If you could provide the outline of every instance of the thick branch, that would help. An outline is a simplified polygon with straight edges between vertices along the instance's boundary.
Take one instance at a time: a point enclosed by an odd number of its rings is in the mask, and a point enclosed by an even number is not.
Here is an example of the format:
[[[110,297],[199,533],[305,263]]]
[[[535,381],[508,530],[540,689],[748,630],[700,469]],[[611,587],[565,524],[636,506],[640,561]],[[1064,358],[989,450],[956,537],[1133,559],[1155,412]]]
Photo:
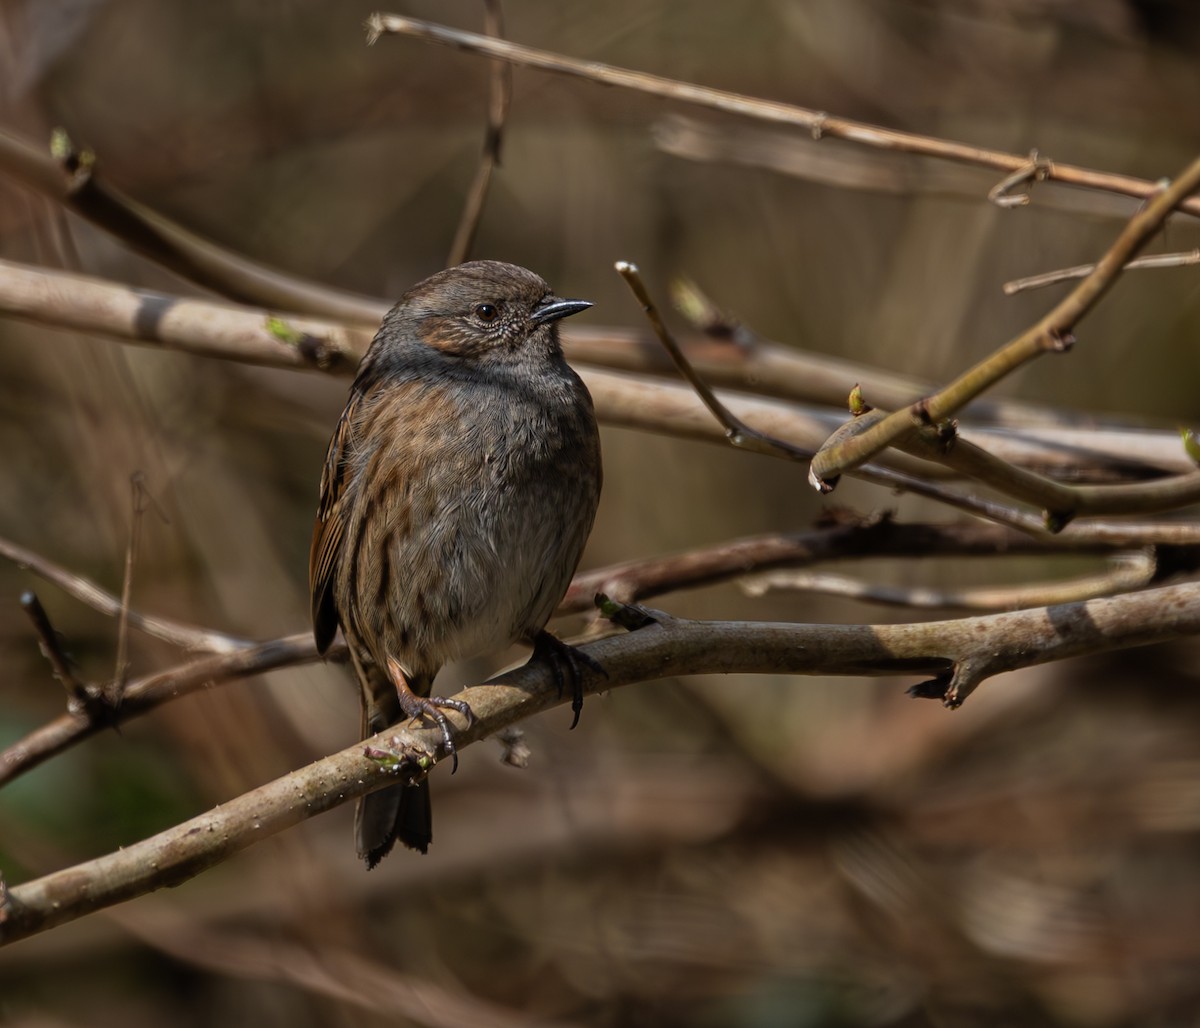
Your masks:
[[[187,298],[119,285],[89,276],[38,269],[0,259],[0,311],[53,326],[112,336],[119,339],[262,365],[351,373],[370,338],[368,333],[305,319],[275,319],[268,311]]]
[[[587,667],[580,669],[585,693],[673,675],[727,673],[875,675],[931,673],[972,687],[989,675],[1087,653],[1163,641],[1200,632],[1200,584],[1190,583],[1125,596],[1007,614],[910,625],[842,626],[661,620],[635,632],[594,642],[584,649],[605,668],[607,678]],[[11,942],[167,885],[177,885],[257,841],[365,793],[423,772],[440,741],[437,729],[398,727],[291,773],[171,829],[107,855],[11,888],[0,918],[0,944]],[[459,694],[475,710],[476,722],[469,727],[454,713],[459,749],[561,702],[552,669],[540,664],[519,668]],[[365,756],[367,749],[390,751],[396,759],[387,762]]]
[[[129,287],[109,281],[0,261],[0,311],[53,326],[106,335],[119,340],[260,365],[350,374],[369,341],[370,333],[312,319],[276,319],[266,310],[198,300]],[[994,416],[1004,423],[1046,426],[1015,431],[983,428],[962,432],[1012,462],[1051,471],[1062,469],[1076,478],[1150,475],[1195,468],[1179,447],[1177,433],[1051,426],[1051,412],[1023,405],[983,405],[971,408],[981,417]],[[675,371],[660,347],[625,329],[575,330],[563,339],[570,360],[598,368],[582,368],[603,421],[718,441],[725,437],[703,413],[691,393],[671,381],[605,374],[599,367],[658,374]],[[684,346],[687,358],[707,380],[770,396],[816,399],[835,396],[838,404],[845,403],[845,382],[858,381],[872,402],[886,407],[897,396],[904,404],[920,394],[917,383],[862,367],[758,341],[748,351],[724,344],[694,340]],[[727,400],[739,417],[779,426],[771,431],[814,449],[842,422],[842,415],[775,401]]]

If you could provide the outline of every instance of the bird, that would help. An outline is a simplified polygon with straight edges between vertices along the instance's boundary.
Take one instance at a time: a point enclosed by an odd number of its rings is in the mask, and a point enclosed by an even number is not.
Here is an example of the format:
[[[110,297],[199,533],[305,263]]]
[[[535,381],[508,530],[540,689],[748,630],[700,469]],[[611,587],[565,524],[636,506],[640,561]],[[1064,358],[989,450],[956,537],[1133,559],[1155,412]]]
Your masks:
[[[523,643],[533,645],[533,659],[549,660],[559,686],[571,681],[575,724],[582,706],[581,665],[604,670],[544,629],[578,565],[595,518],[602,482],[600,441],[591,395],[562,353],[558,323],[593,306],[586,300],[559,298],[542,278],[523,266],[479,259],[438,272],[411,287],[387,314],[362,360],[325,456],[310,554],[312,622],[317,650],[325,654],[340,627],[361,692],[364,739],[408,718],[440,724],[446,752],[458,761],[444,708],[473,717],[465,703],[430,695],[435,676],[445,664]],[[371,869],[390,852],[397,841],[424,854],[433,838],[428,780],[423,779],[369,793],[358,801],[355,820],[356,851]]]

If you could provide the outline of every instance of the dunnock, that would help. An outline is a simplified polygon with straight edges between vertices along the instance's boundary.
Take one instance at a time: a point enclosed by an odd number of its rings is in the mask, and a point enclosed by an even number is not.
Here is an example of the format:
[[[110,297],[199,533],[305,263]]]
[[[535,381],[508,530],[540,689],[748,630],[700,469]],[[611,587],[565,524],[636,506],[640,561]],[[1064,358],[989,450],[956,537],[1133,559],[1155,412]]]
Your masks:
[[[429,718],[441,724],[448,753],[455,751],[442,707],[471,714],[464,704],[428,695],[442,665],[525,641],[534,644],[534,655],[551,659],[559,682],[571,678],[576,720],[582,703],[577,652],[543,630],[577,566],[596,511],[602,478],[597,428],[590,393],[564,360],[558,337],[557,320],[589,308],[590,302],[557,298],[543,279],[523,268],[493,261],[474,261],[436,274],[414,286],[386,316],[358,371],[326,456],[310,559],[313,622],[317,648],[324,652],[341,626],[362,692],[364,738],[407,718]],[[357,852],[373,868],[397,840],[424,853],[432,839],[428,783],[391,786],[360,799],[356,814]]]

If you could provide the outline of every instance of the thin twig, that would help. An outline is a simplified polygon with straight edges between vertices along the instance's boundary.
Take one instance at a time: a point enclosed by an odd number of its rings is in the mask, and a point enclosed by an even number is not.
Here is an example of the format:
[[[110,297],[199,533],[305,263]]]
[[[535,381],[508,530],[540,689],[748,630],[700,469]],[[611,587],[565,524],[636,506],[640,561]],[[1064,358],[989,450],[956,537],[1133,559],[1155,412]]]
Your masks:
[[[1161,513],[1180,509],[1200,502],[1200,470],[1146,482],[1142,481],[1099,485],[1071,485],[1017,466],[958,436],[956,426],[945,422],[940,430],[926,425],[897,440],[898,449],[954,470],[990,487],[1003,495],[1041,507],[1047,528],[1057,532],[1076,516]],[[887,412],[872,410],[858,418],[859,422],[885,420]]]
[[[615,267],[639,301],[656,335],[682,374],[716,420],[723,426],[727,439],[736,447],[773,456],[782,456],[788,459],[806,461],[810,459],[813,451],[784,442],[749,427],[729,411],[696,372],[667,328],[647,290],[636,265],[626,261],[617,261]]]
[[[20,602],[32,623],[39,642],[39,648],[50,665],[53,675],[66,690],[69,709],[75,712],[83,711],[92,707],[95,697],[75,675],[71,661],[62,648],[61,639],[34,591],[27,591],[22,594]]]
[[[127,657],[129,616],[133,577],[140,544],[143,516],[148,506],[152,501],[145,486],[143,472],[137,471],[131,477],[131,529],[127,547],[121,599],[118,614],[117,651],[113,681],[107,692],[107,699],[111,706],[118,706],[128,678],[128,662]]]
[[[812,141],[789,130],[775,130],[671,113],[657,120],[650,129],[657,149],[673,156],[700,162],[720,162],[766,170],[836,188],[905,196],[936,195],[978,200],[981,193],[980,172],[963,165],[953,165],[920,157],[906,157],[895,151],[813,147]],[[1124,196],[1092,190],[1062,189],[1042,192],[1038,200],[1039,209],[1127,219],[1131,205]]]
[[[175,698],[212,685],[240,679],[284,667],[299,666],[321,660],[310,632],[274,640],[230,653],[196,659],[175,667],[136,679],[126,687],[120,706],[110,711],[103,721],[91,718],[85,720],[70,714],[64,715],[40,727],[0,752],[0,786],[98,731],[104,725],[121,724]],[[340,642],[328,653],[328,659],[342,659],[346,653]]]
[[[448,268],[468,260],[482,216],[488,189],[494,169],[500,164],[503,132],[512,96],[512,69],[509,64],[497,60],[490,62],[488,118],[483,149],[474,179],[468,191],[461,217],[447,260]],[[486,31],[489,37],[503,38],[503,18],[500,0],[484,0]]]
[[[1084,494],[991,457],[978,447],[964,446],[963,462],[971,456],[977,466],[987,456],[992,465],[992,476],[1011,494],[1026,498],[1049,492],[1058,503],[1048,506],[1040,522],[1016,507],[962,493],[928,481],[928,474],[912,474],[871,464],[854,464],[850,472],[866,481],[919,495],[1010,527],[1038,535],[1042,530],[1062,531],[1077,507],[1085,503]],[[665,325],[635,265],[619,259],[617,269],[642,306],[659,341],[713,417],[725,430],[725,438],[735,447],[793,461],[807,461],[813,452],[751,427],[726,407],[696,372]],[[1170,506],[1180,506],[1180,497],[1190,497],[1189,489],[1200,487],[1200,472],[1172,479],[1170,485],[1153,492],[1151,500],[1138,500],[1142,492],[1138,487],[1092,487],[1089,496],[1097,514],[1126,509],[1134,500],[1146,504],[1146,510],[1162,510],[1162,495],[1172,498]],[[843,452],[890,419],[884,411],[866,409],[864,414],[845,423],[828,438],[821,451],[825,456]],[[922,458],[948,464],[950,458],[935,446],[922,443],[917,451]],[[929,426],[918,426],[900,440],[902,449]],[[836,484],[836,477],[820,478],[822,492],[828,492]],[[809,468],[809,481],[814,481],[817,464],[815,456]],[[1115,489],[1121,497],[1093,492],[1103,488]]]
[[[682,374],[713,417],[723,428],[726,439],[736,447],[797,462],[809,461],[814,452],[748,426],[728,409],[694,370],[665,325],[634,264],[620,260],[615,266],[640,302],[656,334]],[[983,518],[1036,534],[1044,527],[1026,512],[1014,507],[962,493],[928,481],[924,477],[874,465],[862,465],[854,468],[853,473],[864,480],[929,498]],[[859,425],[852,421],[843,426],[831,439],[836,442],[847,431],[853,432]]]
[[[1004,672],[1084,654],[1160,642],[1200,632],[1200,583],[1187,583],[1123,596],[1021,612],[906,625],[821,625],[683,621],[664,617],[640,630],[589,644],[584,649],[605,671],[580,667],[580,687],[589,694],[653,678],[705,673],[860,675],[936,674],[935,683],[915,688],[923,696],[941,687],[947,705],[955,705],[985,678]],[[246,793],[178,826],[109,854],[11,888],[7,916],[0,926],[0,944],[10,943],[169,884],[177,885],[260,840],[371,791],[423,775],[441,743],[439,729],[397,726]],[[477,714],[473,725],[452,711],[459,750],[528,716],[564,703],[550,666],[533,662],[458,694]],[[391,761],[367,757],[371,751],[395,754]]]
[[[1128,549],[1128,544],[1064,535],[1037,537],[994,524],[971,522],[939,524],[906,524],[884,517],[851,520],[802,532],[772,533],[736,539],[667,556],[640,559],[577,573],[556,611],[556,616],[583,613],[592,608],[594,595],[601,593],[628,604],[684,589],[695,588],[742,578],[752,571],[804,567],[831,560],[886,558],[922,559],[956,557],[995,557],[1105,554]]]
[[[118,616],[122,605],[120,599],[85,577],[74,573],[30,550],[0,536],[0,556],[10,560],[19,566],[56,585],[81,602],[108,616]],[[228,653],[253,647],[255,643],[249,640],[155,616],[145,615],[130,608],[127,615],[130,625],[152,636],[189,650],[216,653]]]
[[[1072,330],[1114,284],[1126,263],[1156,233],[1173,209],[1200,186],[1200,159],[1196,159],[1169,185],[1130,220],[1091,274],[1041,320],[937,392],[905,409],[896,411],[864,431],[834,440],[820,450],[810,465],[810,483],[821,492],[832,488],[839,475],[865,462],[923,424],[938,425],[970,401],[1025,364],[1044,353],[1066,351],[1073,341]]]
[[[982,587],[955,589],[941,589],[919,586],[890,586],[867,582],[843,575],[805,570],[779,569],[758,573],[741,579],[740,584],[748,596],[759,597],[775,591],[795,591],[844,597],[868,603],[919,609],[956,609],[979,612],[1012,610],[1074,602],[1129,592],[1148,586],[1156,574],[1156,563],[1151,553],[1121,555],[1105,571],[1068,580],[1010,587]]]
[[[1044,287],[1064,281],[1084,278],[1095,270],[1095,264],[1085,264],[1005,282],[1002,288],[1006,295],[1014,295],[1022,291]],[[1122,271],[1183,267],[1200,264],[1200,248],[1191,251],[1146,256],[1127,262]]]
[[[384,33],[400,34],[553,73],[568,75],[760,121],[791,126],[805,130],[814,140],[829,137],[891,151],[901,151],[1011,172],[1029,167],[1029,156],[981,148],[918,134],[892,130],[818,111],[647,74],[597,62],[581,60],[411,18],[377,12],[367,20],[368,42],[373,43]],[[1045,161],[1044,180],[1116,193],[1146,199],[1158,192],[1157,184],[1129,176],[1098,172],[1077,166]],[[1180,209],[1200,216],[1200,201],[1192,200],[1182,203]]]

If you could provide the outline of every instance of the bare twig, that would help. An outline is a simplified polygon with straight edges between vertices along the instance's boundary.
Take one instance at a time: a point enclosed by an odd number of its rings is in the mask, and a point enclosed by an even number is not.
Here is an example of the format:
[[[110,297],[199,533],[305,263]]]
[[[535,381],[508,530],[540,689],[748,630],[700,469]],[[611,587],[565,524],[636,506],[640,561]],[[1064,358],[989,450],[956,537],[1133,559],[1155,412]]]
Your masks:
[[[554,73],[568,75],[760,121],[802,128],[815,139],[829,137],[887,150],[895,150],[1010,172],[1022,171],[1031,164],[1028,156],[976,147],[952,141],[879,127],[818,111],[628,70],[594,61],[585,61],[399,15],[377,13],[368,18],[368,42],[374,43],[382,33],[400,34]],[[1045,161],[1044,180],[1142,198],[1151,197],[1158,190],[1157,184],[1129,176],[1098,172],[1077,166]],[[1180,209],[1200,216],[1200,202],[1189,199]]]
[[[58,586],[81,602],[109,616],[117,616],[121,610],[121,600],[87,578],[76,574],[26,548],[0,537],[0,556],[9,560]],[[226,634],[140,613],[129,608],[127,615],[130,625],[148,634],[189,650],[217,653],[229,653],[254,646],[253,642]]]
[[[447,261],[447,266],[452,267],[465,261],[469,256],[482,216],[489,185],[494,170],[500,163],[503,131],[511,101],[512,87],[512,68],[507,63],[497,60],[490,63],[488,119],[483,149],[475,177],[468,191],[462,214]],[[487,36],[498,38],[503,37],[503,19],[500,0],[484,0]]]
[[[298,666],[320,660],[311,635],[307,633],[274,640],[230,653],[200,659],[134,680],[125,689],[121,704],[104,721],[68,713],[37,729],[0,752],[0,786],[100,730],[104,724],[119,724],[145,713],[162,703],[210,685],[236,680],[283,667]],[[335,660],[344,657],[344,647],[339,644],[328,655]]]
[[[91,708],[96,698],[76,676],[70,660],[63,650],[59,636],[35,593],[27,590],[21,597],[21,605],[31,620],[38,638],[40,650],[48,662],[55,677],[66,690],[69,710],[82,712]]]
[[[813,451],[784,442],[751,428],[730,412],[695,371],[666,326],[647,290],[636,265],[626,261],[618,261],[615,266],[640,303],[656,335],[673,360],[680,373],[684,376],[715,419],[721,424],[730,443],[736,447],[773,456],[781,456],[793,460],[809,460]]]
[[[587,694],[651,678],[700,673],[764,673],[870,675],[934,673],[934,683],[916,689],[923,696],[940,689],[947,705],[955,705],[987,676],[1073,656],[1163,641],[1200,632],[1200,584],[1188,583],[1116,597],[1035,610],[920,624],[867,626],[700,622],[662,618],[640,630],[589,644],[585,650],[606,672],[581,667],[581,686]],[[11,888],[5,920],[0,925],[0,944],[13,942],[163,886],[182,882],[260,840],[365,793],[423,773],[441,743],[438,729],[398,726],[251,791],[185,823],[107,855]],[[458,694],[477,715],[472,725],[453,712],[459,750],[530,715],[563,703],[551,667],[537,661]],[[374,760],[364,755],[371,750],[394,753],[393,760]]]
[[[918,586],[890,586],[867,582],[842,575],[802,570],[780,569],[763,572],[741,579],[741,586],[748,595],[759,597],[775,591],[799,591],[844,597],[864,602],[918,609],[958,609],[980,612],[1010,610],[1074,602],[1133,591],[1148,586],[1156,574],[1156,563],[1151,553],[1121,555],[1105,571],[1062,581],[1009,587],[983,587],[956,589],[942,589]]]
[[[944,466],[985,484],[1002,494],[1041,507],[1047,528],[1057,532],[1076,516],[1123,514],[1150,514],[1176,510],[1200,502],[1200,470],[1153,481],[1098,485],[1069,485],[1017,466],[990,453],[984,448],[959,438],[956,425],[944,423],[939,428],[923,425],[897,441],[897,447],[903,451]],[[869,423],[880,423],[888,417],[885,411],[869,410],[858,416],[856,426],[867,432]]]
[[[1114,284],[1126,262],[1156,233],[1173,209],[1200,186],[1200,158],[1188,166],[1182,174],[1131,219],[1093,272],[1037,323],[935,393],[904,410],[896,411],[861,432],[835,440],[821,449],[811,463],[809,481],[818,491],[829,491],[839,475],[859,465],[924,424],[937,425],[1013,371],[1046,352],[1061,352],[1070,347],[1072,330]]]
[[[710,414],[724,429],[725,438],[736,447],[793,461],[808,461],[814,451],[787,442],[776,436],[748,426],[719,399],[694,370],[667,329],[648,293],[635,265],[620,260],[615,266],[640,301],[657,336]],[[914,493],[996,522],[1036,533],[1042,527],[1021,509],[952,490],[929,481],[927,469],[918,469],[915,474],[872,465],[862,465],[853,469],[854,474],[868,482]],[[849,423],[837,431],[826,445],[836,444],[848,434],[861,429],[862,421]]]
[[[5,131],[0,131],[0,170],[101,227],[144,256],[194,282],[232,299],[266,305],[278,310],[338,318],[354,324],[377,325],[388,308],[372,298],[360,296],[282,272],[225,249],[194,234],[136,202],[97,178],[95,157],[90,151],[77,149],[61,134],[57,134],[54,155]]]
[[[1030,154],[1027,162],[1009,174],[989,191],[987,197],[990,202],[1003,209],[1009,209],[1030,204],[1031,198],[1029,190],[1035,183],[1045,180],[1053,166],[1050,162],[1040,157],[1035,149]],[[1027,187],[1021,192],[1013,192],[1021,187]]]
[[[1095,264],[1085,264],[1005,282],[1002,288],[1006,295],[1014,295],[1022,291],[1044,287],[1065,281],[1084,278],[1095,270]],[[1141,257],[1128,262],[1124,266],[1123,271],[1182,267],[1200,264],[1200,248],[1185,252],[1152,255]]]
[[[557,616],[590,610],[595,594],[602,593],[622,602],[632,603],[680,590],[715,584],[767,569],[804,567],[829,560],[884,558],[1007,557],[1029,555],[1048,557],[1060,554],[1100,554],[1127,549],[1129,544],[1073,536],[1070,532],[1038,537],[997,525],[975,522],[948,524],[904,524],[886,517],[854,520],[801,532],[765,534],[733,540],[668,556],[631,561],[578,573],[556,611]]]
[[[850,471],[866,481],[908,491],[1023,531],[1061,531],[1076,513],[1156,512],[1192,503],[1200,491],[1200,471],[1152,485],[1069,487],[1009,464],[966,442],[953,447],[957,431],[941,432],[920,422],[899,438],[898,445],[925,460],[963,470],[996,486],[1004,494],[1044,505],[1041,525],[1020,509],[959,492],[928,481],[928,471],[920,470],[915,474],[864,464],[853,464]],[[715,420],[723,427],[726,439],[736,447],[795,461],[806,461],[813,452],[748,426],[721,401],[694,370],[662,320],[635,265],[620,260],[615,267],[638,298],[659,340]],[[893,415],[866,407],[831,435],[818,454],[828,466],[836,454],[852,451],[856,443],[890,421]],[[838,478],[818,476],[818,459],[813,457],[808,478],[826,493],[834,487]],[[856,386],[851,395],[853,407],[861,400],[861,390]],[[943,433],[949,442],[940,443]]]
[[[137,471],[131,478],[131,529],[127,547],[122,592],[118,614],[117,652],[113,681],[107,695],[107,701],[114,706],[118,705],[128,678],[128,663],[127,656],[129,616],[133,577],[140,544],[143,517],[147,508],[153,501],[146,489],[143,472]]]
[[[898,152],[845,147],[814,147],[811,140],[787,129],[767,129],[754,125],[741,125],[671,113],[657,120],[651,129],[656,146],[665,153],[693,161],[718,162],[762,169],[836,188],[906,196],[937,195],[978,200],[984,188],[981,170],[924,157],[906,156]],[[1127,218],[1132,207],[1127,198],[1118,194],[1080,189],[1045,190],[1038,198],[1038,207],[1094,216]]]

